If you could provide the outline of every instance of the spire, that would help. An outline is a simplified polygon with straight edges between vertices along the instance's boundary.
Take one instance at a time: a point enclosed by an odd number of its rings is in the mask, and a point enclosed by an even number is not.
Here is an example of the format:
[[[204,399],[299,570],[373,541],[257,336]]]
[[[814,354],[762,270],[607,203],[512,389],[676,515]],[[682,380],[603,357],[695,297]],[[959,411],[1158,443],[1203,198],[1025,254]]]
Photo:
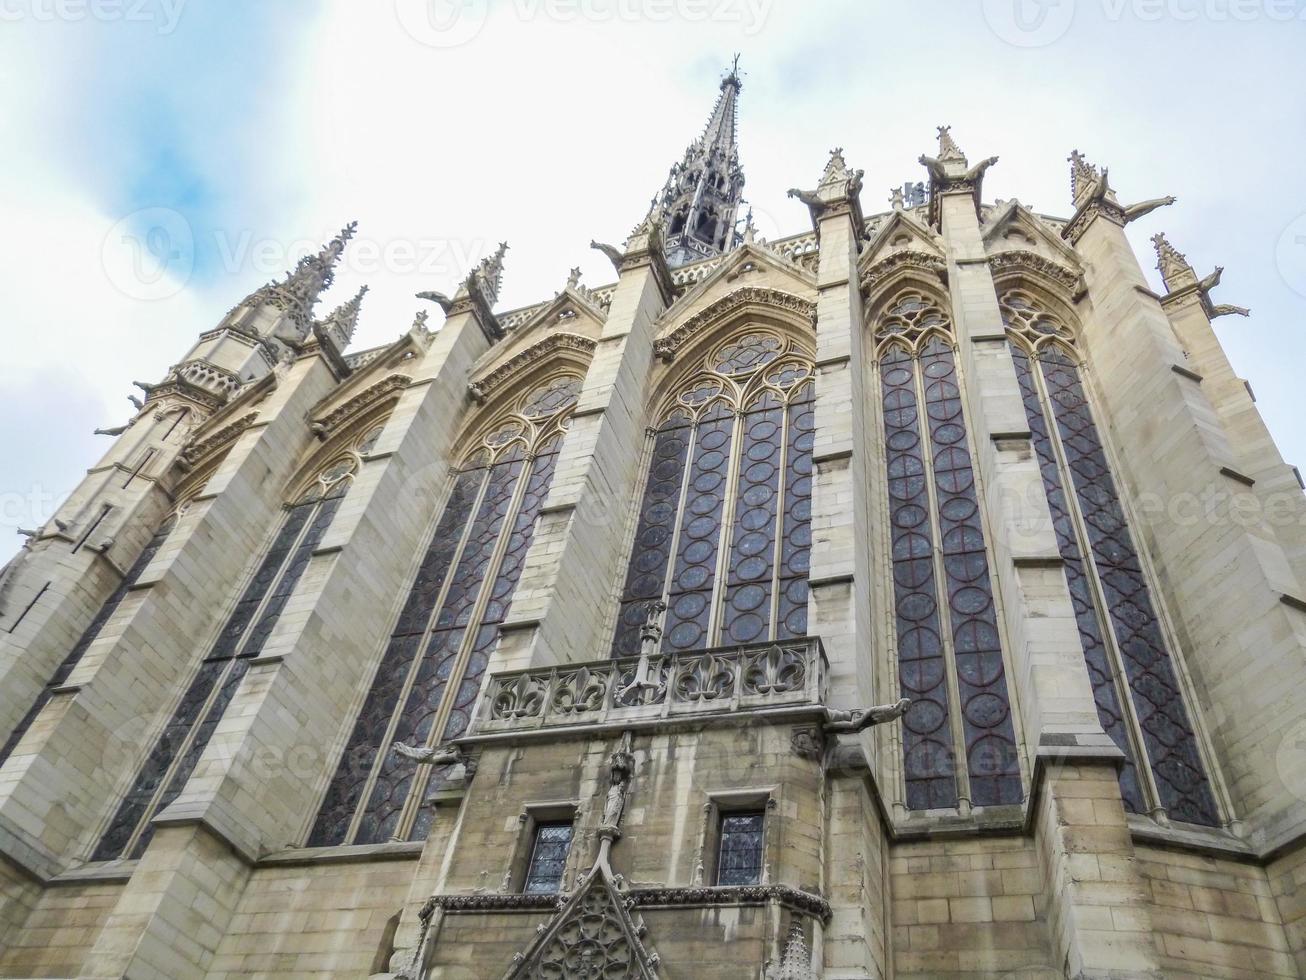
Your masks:
[[[738,96],[742,88],[737,55],[720,85],[720,93],[701,136],[688,146],[681,161],[672,166],[667,182],[654,200],[655,208],[666,215],[665,253],[669,264],[674,267],[723,253],[737,245],[736,220],[742,196],[744,177],[740,166],[736,132]]]
[[[352,298],[339,306],[321,322],[322,331],[332,339],[339,351],[346,350],[356,328],[362,301],[369,288],[364,284]]]
[[[312,310],[322,292],[333,283],[335,268],[343,254],[346,244],[355,234],[358,225],[355,221],[348,224],[315,255],[304,256],[282,282],[274,282],[264,287],[265,299],[290,317],[303,334],[307,333],[312,321]]]

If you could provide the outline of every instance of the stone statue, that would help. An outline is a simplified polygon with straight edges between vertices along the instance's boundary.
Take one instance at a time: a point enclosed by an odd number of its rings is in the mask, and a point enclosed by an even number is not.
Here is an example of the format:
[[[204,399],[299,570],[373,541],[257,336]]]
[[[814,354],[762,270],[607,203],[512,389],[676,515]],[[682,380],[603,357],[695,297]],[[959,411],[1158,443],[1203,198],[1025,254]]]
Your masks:
[[[617,835],[631,779],[633,774],[635,759],[631,750],[632,736],[628,730],[623,735],[620,743],[609,758],[610,783],[604,806],[603,818],[600,827],[600,834]]]
[[[886,723],[901,717],[908,709],[912,703],[911,699],[904,698],[893,704],[870,707],[848,711],[826,708],[824,730],[827,734],[855,734],[875,725]]]

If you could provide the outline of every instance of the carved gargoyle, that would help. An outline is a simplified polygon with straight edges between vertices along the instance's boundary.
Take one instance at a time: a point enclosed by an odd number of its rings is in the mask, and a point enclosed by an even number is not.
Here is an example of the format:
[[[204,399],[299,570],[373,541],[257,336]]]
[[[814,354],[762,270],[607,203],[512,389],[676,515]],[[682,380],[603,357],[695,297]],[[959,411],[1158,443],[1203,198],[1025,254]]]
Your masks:
[[[621,267],[624,260],[624,256],[622,252],[614,246],[596,241],[592,239],[589,244],[589,248],[599,251],[607,257],[617,272],[621,272]]]
[[[140,381],[133,381],[132,384],[143,392],[144,392],[147,397],[159,386]]]
[[[1250,316],[1250,309],[1248,308],[1229,304],[1210,304],[1207,310],[1208,318],[1213,319],[1223,316],[1230,315],[1236,315],[1246,317]]]
[[[98,435],[116,436],[120,435],[130,427],[125,425],[107,428],[96,428],[92,433]]]
[[[434,302],[447,314],[452,306],[452,300],[444,294],[440,292],[431,290],[419,292],[415,294],[418,299]]]
[[[922,154],[918,159],[919,163],[926,168],[932,181],[936,184],[940,184],[946,182],[947,178],[943,165],[938,159]]]
[[[968,170],[963,179],[967,181],[976,181],[982,178],[985,172],[999,161],[999,157],[993,156],[979,162]]]
[[[791,198],[795,198],[810,208],[819,211],[824,209],[826,205],[816,193],[811,191],[806,191],[796,188],[792,188],[787,191],[787,197]]]
[[[825,708],[826,719],[822,729],[828,734],[852,734],[860,732],[872,726],[889,722],[901,717],[908,709],[912,703],[911,699],[904,698],[893,704],[869,707],[849,711]]]
[[[144,405],[142,400],[136,396],[128,394],[127,398],[138,411],[143,409]]]
[[[1173,195],[1141,202],[1124,208],[1124,219],[1127,224],[1152,212],[1162,207],[1174,204],[1178,200]]]
[[[398,741],[391,744],[396,754],[404,758],[419,764],[450,765],[464,763],[467,758],[465,750],[456,746],[442,745],[431,747],[424,746],[414,747]]]
[[[320,441],[325,441],[329,434],[329,429],[322,422],[310,422],[309,427],[314,436]]]

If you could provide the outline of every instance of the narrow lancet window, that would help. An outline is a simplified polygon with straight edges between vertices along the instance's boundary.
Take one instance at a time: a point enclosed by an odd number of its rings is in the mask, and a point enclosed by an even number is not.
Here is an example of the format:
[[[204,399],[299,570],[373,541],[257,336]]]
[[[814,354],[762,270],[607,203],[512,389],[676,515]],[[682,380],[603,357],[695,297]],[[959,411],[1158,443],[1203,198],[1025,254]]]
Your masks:
[[[152,749],[91,858],[99,861],[141,856],[152,835],[151,820],[181,794],[254,658],[260,655],[289,599],[348,491],[361,457],[380,435],[380,426],[375,426],[317,476],[311,487],[289,509],[281,527]]]
[[[448,767],[416,767],[392,753],[391,744],[433,745],[455,738],[467,729],[490,653],[520,576],[539,513],[551,483],[561,437],[580,389],[580,379],[570,374],[545,383],[526,394],[511,411],[491,426],[454,477],[452,490],[382,658],[309,837],[309,845],[362,844],[425,837],[434,813],[426,799],[432,782],[446,778]]]
[[[778,332],[757,329],[725,342],[705,358],[698,372],[683,384],[653,435],[653,447],[613,642],[615,657],[638,653],[639,633],[649,601],[666,601],[663,650],[681,651],[796,637],[806,635],[813,430],[811,360]]]
[[[957,807],[963,795],[976,806],[1020,803],[1023,795],[989,563],[954,354],[951,326],[941,307],[922,294],[907,292],[893,299],[876,328],[885,443],[899,683],[902,695],[914,701],[903,721],[906,803],[911,810]],[[960,753],[967,760],[960,772],[955,760]]]
[[[1136,742],[1141,741],[1157,803],[1172,819],[1211,826],[1219,824],[1218,812],[1147,580],[1131,534],[1081,376],[1070,330],[1029,293],[1014,289],[1003,294],[1001,304],[1018,379],[1074,607],[1100,723],[1127,758],[1119,778],[1124,804],[1135,813],[1149,811],[1147,779],[1138,772]]]

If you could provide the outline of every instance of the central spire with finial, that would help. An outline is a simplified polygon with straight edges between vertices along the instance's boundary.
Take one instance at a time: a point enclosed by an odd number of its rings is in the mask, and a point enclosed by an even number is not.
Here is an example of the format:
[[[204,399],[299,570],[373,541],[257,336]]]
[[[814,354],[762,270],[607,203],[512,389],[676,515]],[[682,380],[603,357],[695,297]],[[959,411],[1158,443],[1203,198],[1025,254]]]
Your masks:
[[[739,243],[736,225],[744,183],[736,137],[737,101],[742,85],[739,69],[739,56],[735,55],[730,69],[720,82],[720,94],[701,136],[688,146],[682,159],[672,167],[667,182],[653,201],[666,217],[665,252],[668,263],[673,268],[726,252]]]

